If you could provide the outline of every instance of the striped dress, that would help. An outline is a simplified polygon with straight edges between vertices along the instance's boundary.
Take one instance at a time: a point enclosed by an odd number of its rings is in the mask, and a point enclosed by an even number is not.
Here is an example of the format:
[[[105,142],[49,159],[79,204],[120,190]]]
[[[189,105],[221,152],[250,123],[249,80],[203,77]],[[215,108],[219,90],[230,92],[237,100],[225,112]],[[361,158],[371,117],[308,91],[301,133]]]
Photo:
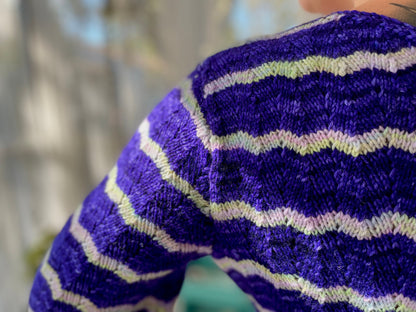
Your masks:
[[[105,178],[89,193],[58,234],[37,272],[29,299],[29,311],[171,311],[180,291],[188,262],[209,254],[247,295],[257,311],[416,311],[416,102],[416,27],[384,15],[354,11],[339,11],[274,35],[256,38],[208,57],[162,99],[142,122]]]

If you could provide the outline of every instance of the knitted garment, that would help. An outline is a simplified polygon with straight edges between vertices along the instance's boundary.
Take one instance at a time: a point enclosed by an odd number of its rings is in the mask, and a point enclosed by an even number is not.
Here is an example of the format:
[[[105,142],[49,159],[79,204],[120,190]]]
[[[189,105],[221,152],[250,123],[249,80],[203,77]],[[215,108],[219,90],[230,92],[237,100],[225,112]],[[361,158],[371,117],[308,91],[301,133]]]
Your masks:
[[[98,186],[91,191],[57,236],[39,268],[32,289],[29,302],[31,311],[171,311],[181,289],[187,262],[210,254],[215,261],[249,297],[257,311],[416,311],[416,131],[416,27],[384,15],[355,11],[340,11],[271,36],[259,37],[206,58],[157,104],[122,151],[115,165]]]

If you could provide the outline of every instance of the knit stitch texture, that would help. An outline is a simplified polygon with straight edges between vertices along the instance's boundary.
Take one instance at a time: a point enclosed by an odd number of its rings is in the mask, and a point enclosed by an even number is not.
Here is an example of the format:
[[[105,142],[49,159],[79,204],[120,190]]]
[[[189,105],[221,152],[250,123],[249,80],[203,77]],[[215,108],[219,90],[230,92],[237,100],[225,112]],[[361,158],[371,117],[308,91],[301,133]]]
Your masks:
[[[96,188],[91,191],[57,236],[37,272],[29,299],[30,311],[171,311],[182,285],[187,262],[210,254],[215,261],[249,297],[257,311],[416,311],[416,39],[416,27],[386,16],[358,11],[340,11],[274,35],[261,37],[217,53],[204,60],[157,104],[122,151],[115,165]]]

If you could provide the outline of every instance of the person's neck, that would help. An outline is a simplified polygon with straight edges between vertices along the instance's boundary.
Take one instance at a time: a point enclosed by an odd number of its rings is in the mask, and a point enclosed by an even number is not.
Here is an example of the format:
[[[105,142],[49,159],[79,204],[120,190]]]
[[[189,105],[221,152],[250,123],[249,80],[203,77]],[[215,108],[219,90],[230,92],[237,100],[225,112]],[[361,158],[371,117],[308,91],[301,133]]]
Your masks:
[[[387,16],[400,20],[411,25],[416,26],[416,0],[373,0],[363,1],[357,0],[354,9],[360,11],[371,12]]]

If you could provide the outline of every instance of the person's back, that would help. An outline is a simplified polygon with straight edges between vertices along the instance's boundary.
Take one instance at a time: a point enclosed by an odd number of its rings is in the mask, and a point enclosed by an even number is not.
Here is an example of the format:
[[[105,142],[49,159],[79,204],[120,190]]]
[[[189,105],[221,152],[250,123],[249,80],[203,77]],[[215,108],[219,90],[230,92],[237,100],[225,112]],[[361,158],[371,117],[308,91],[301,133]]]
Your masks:
[[[249,297],[258,311],[416,311],[416,163],[413,156],[416,151],[416,26],[381,14],[352,10],[336,12],[276,35],[257,39],[218,53],[201,62],[187,78],[164,98],[141,124],[110,173],[87,197],[57,237],[37,273],[30,297],[30,306],[33,311],[150,311],[171,310],[181,288],[187,262],[209,254]]]

